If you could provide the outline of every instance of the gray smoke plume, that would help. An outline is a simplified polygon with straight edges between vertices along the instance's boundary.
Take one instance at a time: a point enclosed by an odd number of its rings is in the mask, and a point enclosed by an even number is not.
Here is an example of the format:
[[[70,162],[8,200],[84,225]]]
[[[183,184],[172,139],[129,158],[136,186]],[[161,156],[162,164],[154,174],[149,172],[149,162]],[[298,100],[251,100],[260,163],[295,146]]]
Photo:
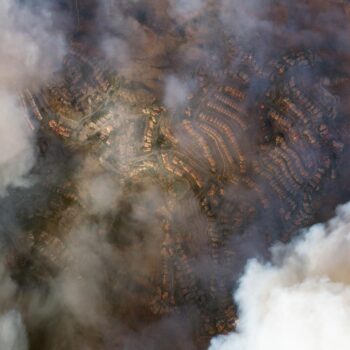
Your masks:
[[[27,338],[24,326],[22,322],[21,316],[19,312],[13,310],[0,316],[0,348],[6,350],[26,350],[28,347],[27,342]]]
[[[65,51],[65,43],[63,34],[59,29],[54,27],[54,15],[44,2],[34,7],[29,4],[16,1],[5,0],[0,3],[0,36],[2,45],[0,51],[0,84],[9,88],[22,88],[45,82],[60,65]]]
[[[180,108],[186,105],[187,101],[190,91],[190,84],[181,80],[175,76],[170,76],[165,80],[164,99],[164,103],[167,108],[171,111],[175,111]]]
[[[22,317],[19,311],[13,307],[13,303],[17,288],[5,268],[4,263],[1,258],[0,265],[0,340],[0,349],[13,350],[27,350],[27,338],[25,326],[22,321]]]
[[[206,2],[205,0],[192,0],[188,1],[184,0],[170,0],[169,2],[171,15],[176,19],[182,18],[187,19],[189,19],[197,14],[204,6]]]
[[[234,298],[239,307],[239,318],[237,331],[227,336],[221,336],[212,340],[209,350],[249,350],[253,349],[268,350],[283,349],[288,350],[295,349],[308,350],[333,348],[340,350],[347,349],[350,339],[349,331],[350,323],[350,280],[349,275],[350,259],[349,255],[350,245],[350,203],[337,209],[337,216],[326,224],[318,224],[303,232],[302,237],[286,245],[278,245],[272,248],[272,261],[268,263],[263,263],[253,259],[248,263],[244,274],[240,280],[239,286]]]
[[[45,227],[35,232],[37,256],[45,256],[35,264],[48,286],[43,291],[44,297],[35,290],[28,310],[22,311],[32,347],[36,349],[36,331],[47,341],[37,346],[41,349],[180,349],[192,349],[191,321],[185,320],[193,311],[190,307],[185,313],[162,319],[145,328],[137,309],[142,300],[134,301],[134,296],[156,281],[147,279],[158,264],[163,234],[162,225],[176,216],[184,218],[179,230],[185,233],[200,261],[194,268],[205,283],[212,268],[207,257],[206,220],[198,205],[197,198],[188,198],[175,205],[173,199],[145,178],[135,191],[124,191],[119,183],[118,174],[91,167],[96,160],[84,166],[72,180],[78,199],[66,196],[75,203],[61,214],[56,205],[49,209],[47,217],[37,219]],[[172,115],[186,107],[190,96],[198,90],[192,79],[192,68],[198,68],[199,60],[212,62],[212,53],[216,60],[209,69],[213,73],[221,64],[220,34],[207,21],[211,14],[199,15],[207,2],[203,0],[135,1],[104,0],[99,2],[101,14],[90,28],[83,28],[88,34],[82,40],[90,41],[103,53],[110,70],[132,71],[131,81],[135,78],[148,88],[163,87],[158,96]],[[237,294],[237,301],[241,307],[241,317],[237,334],[213,340],[212,348],[251,350],[267,344],[273,350],[277,326],[283,326],[276,341],[280,349],[286,349],[285,338],[303,336],[311,342],[312,328],[308,334],[301,333],[314,323],[320,330],[327,325],[324,315],[328,313],[335,321],[335,327],[349,326],[348,319],[338,311],[346,308],[347,285],[345,276],[333,279],[329,264],[318,268],[319,277],[308,264],[317,257],[329,259],[323,247],[330,247],[328,232],[346,225],[349,208],[345,207],[330,226],[317,226],[302,240],[285,247],[274,248],[272,264],[264,265],[256,260],[250,263]],[[49,8],[8,2],[1,3],[0,37],[3,44],[0,50],[0,101],[3,108],[0,118],[0,145],[4,151],[0,156],[0,197],[10,186],[28,186],[28,175],[36,159],[34,143],[35,133],[26,112],[18,103],[17,91],[43,86],[59,66],[65,52],[64,36],[51,20],[54,15]],[[270,33],[273,28],[272,23],[264,19],[264,10],[259,18],[255,11],[263,1],[222,1],[219,19],[225,31],[244,39],[249,38],[258,51],[271,53],[270,34],[257,41],[255,35],[261,30]],[[9,306],[0,312],[0,349],[26,350],[26,338],[20,315]],[[132,124],[141,117],[119,113],[117,125],[130,124],[129,132],[122,136],[112,135],[117,142],[100,156],[111,155],[115,163],[132,168],[134,160]],[[257,240],[251,232],[246,232],[245,239],[235,238],[240,268],[247,256],[256,255]],[[346,239],[336,238],[344,253],[334,268],[346,266]],[[177,132],[176,138],[190,150],[192,139]],[[281,311],[291,306],[293,312],[283,314],[281,323]],[[83,23],[83,13],[90,9],[86,5],[78,22]],[[344,343],[334,347],[341,350],[347,339],[344,331]],[[189,189],[180,183],[178,187],[185,193]],[[294,334],[287,333],[294,324],[297,328]],[[322,335],[334,336],[329,328]],[[264,224],[270,224],[269,216],[265,215]],[[311,248],[323,245],[317,253]],[[52,263],[53,277],[47,271]],[[1,283],[1,292],[6,290],[5,283]],[[302,350],[309,348],[290,343]],[[168,17],[161,12],[165,6]],[[83,7],[84,1],[75,1]],[[305,318],[305,309],[311,312]],[[324,314],[320,306],[325,305]]]
[[[48,81],[52,75],[60,66],[65,50],[65,37],[56,24],[55,15],[44,1],[29,2],[5,0],[0,2],[0,106],[0,198],[6,196],[11,187],[27,187],[33,182],[28,175],[36,160],[35,136],[36,132],[35,123],[31,120],[20,95],[26,89],[36,90]],[[0,349],[13,350],[27,350],[27,336],[20,312],[11,307],[17,288],[1,262],[0,275]],[[9,217],[6,222],[8,227],[12,224]],[[1,238],[5,235],[2,225]],[[1,257],[3,253],[2,240],[1,242]]]
[[[24,186],[30,183],[24,178],[34,163],[35,158],[33,144],[33,131],[26,120],[27,116],[25,111],[18,105],[15,96],[3,90],[0,94],[0,101],[2,108],[0,116],[0,128],[1,138],[0,145],[1,149],[0,162],[0,196],[4,195],[8,186]]]
[[[33,141],[34,131],[26,111],[19,101],[18,93],[27,88],[36,88],[45,83],[59,66],[65,51],[64,35],[54,26],[53,15],[45,4],[39,8],[15,1],[3,0],[0,5],[0,39],[1,43],[0,54],[0,102],[2,107],[0,117],[0,146],[1,150],[0,163],[0,196],[5,195],[8,186],[24,186],[29,184],[25,177],[35,163],[35,150]]]

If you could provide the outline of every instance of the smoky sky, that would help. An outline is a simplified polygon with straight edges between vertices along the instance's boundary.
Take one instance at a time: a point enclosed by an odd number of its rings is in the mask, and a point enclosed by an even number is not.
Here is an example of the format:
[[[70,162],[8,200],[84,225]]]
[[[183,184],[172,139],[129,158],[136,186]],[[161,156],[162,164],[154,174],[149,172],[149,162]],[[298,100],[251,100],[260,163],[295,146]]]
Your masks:
[[[196,306],[184,304],[164,316],[156,317],[149,310],[149,302],[154,296],[151,288],[160,282],[152,276],[163,263],[160,257],[165,227],[173,220],[181,233],[173,237],[189,242],[189,251],[196,257],[188,262],[203,286],[209,285],[209,273],[213,270],[206,234],[208,219],[201,210],[198,199],[185,179],[177,179],[175,192],[184,192],[181,200],[162,188],[158,176],[146,174],[136,184],[130,185],[131,170],[143,174],[143,161],[157,162],[161,156],[161,140],[156,140],[151,158],[137,157],[132,151],[145,134],[132,131],[140,126],[135,122],[144,111],[158,105],[162,106],[160,116],[168,114],[172,123],[156,125],[156,130],[165,130],[168,125],[185,150],[192,152],[195,161],[202,159],[204,152],[193,152],[195,141],[180,128],[181,121],[190,109],[191,101],[213,84],[224,80],[224,73],[237,71],[244,56],[254,55],[257,72],[261,68],[267,73],[254,81],[248,92],[248,102],[255,106],[257,100],[266,101],[266,91],[271,91],[274,59],[291,50],[314,49],[325,62],[310,70],[303,70],[307,87],[314,85],[319,76],[338,75],[348,68],[348,18],[343,3],[312,1],[259,1],[221,0],[214,3],[208,0],[134,0],[16,1],[4,0],[0,6],[0,200],[1,204],[0,315],[0,348],[18,350],[103,349],[186,349],[205,348],[209,339],[198,345],[194,339],[194,329],[199,319]],[[277,307],[287,311],[297,305],[296,313],[285,317],[284,325],[296,325],[298,334],[283,328],[279,346],[310,329],[314,319],[322,330],[328,323],[316,302],[324,304],[341,330],[348,324],[348,316],[341,310],[347,310],[347,282],[343,268],[347,263],[348,206],[338,209],[337,217],[327,225],[310,227],[298,241],[267,251],[265,233],[277,238],[283,230],[283,225],[276,225],[276,213],[283,204],[276,200],[272,209],[259,211],[258,218],[243,231],[227,240],[238,249],[229,272],[217,266],[217,279],[229,277],[227,283],[239,309],[239,332],[213,339],[210,349],[250,349],[271,343],[271,335],[280,323]],[[123,84],[144,90],[151,98],[144,107],[142,98],[136,95],[137,113],[120,100],[108,111],[116,118],[117,132],[108,124],[104,131],[113,139],[112,150],[99,141],[80,144],[65,142],[33,117],[29,106],[23,100],[23,94],[29,91],[38,97],[62,74],[67,55],[80,45],[88,47],[87,54],[98,58],[97,65]],[[339,186],[329,183],[329,201],[319,194],[318,219],[330,218],[337,203],[350,199],[340,189],[347,181],[348,165],[344,159],[342,181]],[[245,201],[253,202],[256,198],[244,187],[226,186],[222,206],[232,207],[232,218],[247,207]],[[341,110],[349,90],[328,80],[330,100],[338,96]],[[257,121],[247,139],[241,140],[251,159],[258,156],[252,151],[260,125]],[[306,320],[305,331],[299,320],[309,306],[313,317]],[[112,158],[116,168],[100,166],[101,160]],[[305,337],[314,345],[314,328]],[[346,344],[347,338],[345,330],[338,349]],[[319,151],[308,156],[321,159],[323,153]],[[15,272],[10,270],[14,259],[19,266]],[[338,260],[332,260],[335,251],[342,253]],[[247,109],[254,118],[253,108],[247,105]],[[325,336],[330,341],[333,328]],[[244,268],[248,258],[255,258]],[[275,296],[279,304],[270,303]]]

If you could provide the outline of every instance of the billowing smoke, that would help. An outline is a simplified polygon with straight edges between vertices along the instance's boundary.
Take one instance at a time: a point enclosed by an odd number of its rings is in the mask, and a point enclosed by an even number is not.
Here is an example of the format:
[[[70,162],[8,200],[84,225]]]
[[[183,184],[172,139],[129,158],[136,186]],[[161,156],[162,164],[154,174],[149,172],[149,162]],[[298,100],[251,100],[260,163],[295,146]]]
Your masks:
[[[0,282],[0,348],[26,350],[26,325],[29,347],[35,349],[190,349],[199,347],[196,326],[206,337],[226,331],[234,315],[230,289],[249,256],[264,255],[269,236],[278,237],[284,232],[284,224],[279,222],[280,205],[297,191],[292,187],[283,200],[276,199],[264,181],[256,183],[264,203],[268,202],[268,209],[262,207],[251,189],[251,182],[236,186],[236,178],[226,179],[225,170],[234,156],[236,138],[246,152],[245,141],[256,143],[254,132],[239,135],[238,127],[219,123],[198,121],[198,112],[208,100],[229,74],[237,74],[238,84],[251,69],[242,64],[240,53],[253,51],[258,59],[257,70],[273,57],[280,57],[285,48],[271,34],[299,33],[290,47],[311,43],[315,33],[299,31],[294,23],[283,21],[275,27],[274,20],[282,17],[271,15],[272,1],[185,0],[120,0],[52,1],[76,12],[77,29],[71,36],[69,56],[64,60],[65,40],[56,16],[41,0],[6,2],[1,3],[0,100],[3,109],[0,115],[0,198],[12,187],[31,185],[31,170],[36,163],[47,203],[41,204],[34,185],[29,192],[31,210],[21,210],[22,222],[14,229],[23,232],[6,253],[6,266],[14,275]],[[312,344],[311,349],[328,345],[336,327],[341,340],[342,332],[348,325],[346,272],[348,239],[345,229],[350,218],[350,207],[344,207],[329,225],[313,227],[303,238],[288,245],[274,247],[272,263],[250,262],[235,298],[241,310],[238,333],[212,340],[212,349],[264,350],[291,346],[309,350],[315,328],[327,339],[317,337],[324,345]],[[44,141],[38,158],[35,151],[36,125],[19,102],[22,90],[32,92],[43,115],[40,134]],[[253,132],[260,127],[260,116],[254,106],[264,94],[271,80],[264,75],[252,83],[247,102],[247,123],[254,122]],[[269,146],[274,150],[283,137],[268,124],[263,146],[249,151],[248,158],[267,154]],[[56,143],[67,153],[67,166],[52,148]],[[204,177],[204,189],[194,193],[191,185],[197,183],[196,175]],[[65,60],[61,84],[51,78],[60,65]],[[284,181],[276,166],[266,181]],[[71,130],[70,136],[59,135],[61,125]],[[294,170],[294,162],[287,162],[280,168]],[[220,214],[216,224],[210,209]],[[49,123],[54,119],[58,125],[57,130]],[[297,199],[297,210],[304,199]],[[268,157],[262,161],[269,169]],[[217,181],[212,175],[222,172]],[[181,158],[186,164],[182,174]],[[325,316],[332,317],[332,326]],[[281,51],[274,56],[275,47]]]
[[[257,17],[258,13],[269,8],[269,0],[263,3],[258,0],[251,0],[242,2],[238,0],[223,0],[220,9],[220,17],[224,25],[236,35],[242,37],[248,38],[255,33],[255,34],[260,30],[270,28],[271,24],[270,20],[265,21]]]
[[[1,259],[0,264],[0,283],[1,287],[0,298],[0,349],[19,350],[27,350],[27,339],[26,330],[22,320],[21,313],[15,308],[13,308],[13,302],[17,289],[17,288],[4,266],[4,263]]]
[[[180,18],[178,17],[188,19],[197,14],[204,6],[206,2],[205,0],[192,0],[188,1],[184,0],[170,0],[171,12],[172,16],[177,19]]]
[[[186,104],[190,91],[190,84],[181,80],[175,76],[171,76],[166,79],[166,82],[164,92],[165,96],[164,97],[164,103],[166,107],[172,111],[176,111],[177,109],[182,107]]]
[[[52,13],[44,2],[39,3],[35,6],[17,1],[3,0],[0,5],[0,36],[2,44],[0,51],[0,79],[1,85],[10,88],[22,88],[31,85],[45,82],[60,65],[65,51],[65,42],[62,32],[54,26],[55,21]]]
[[[26,120],[27,116],[25,111],[21,109],[13,95],[3,90],[0,94],[0,101],[2,108],[0,116],[1,147],[2,151],[0,157],[0,196],[4,195],[8,186],[23,186],[29,183],[24,177],[33,165],[35,158],[33,144],[33,131]]]
[[[350,261],[349,253],[350,247],[350,203],[337,209],[337,216],[328,223],[316,225],[305,231],[301,237],[287,245],[278,245],[272,248],[272,261],[266,264],[253,259],[248,263],[244,274],[241,278],[234,298],[239,307],[239,320],[236,332],[226,336],[221,336],[212,340],[210,350],[248,350],[255,349],[266,350],[283,349],[287,350],[292,349],[308,350],[333,348],[338,350],[347,349],[350,339],[349,331],[350,323],[350,279],[349,275]]]
[[[102,48],[108,60],[113,67],[118,69],[123,68],[127,65],[128,60],[130,60],[129,55],[129,49],[127,43],[121,39],[116,37],[111,36],[107,36],[102,43]]]
[[[116,203],[120,196],[120,190],[117,183],[110,175],[104,174],[98,174],[93,177],[83,176],[81,178],[80,190],[82,202],[86,207],[90,213],[95,214],[103,215],[112,211],[116,209]]]
[[[27,89],[34,91],[47,82],[53,74],[59,67],[65,52],[65,40],[63,34],[56,24],[56,17],[44,1],[25,2],[21,1],[3,0],[0,4],[0,106],[0,197],[5,197],[11,187],[26,187],[34,181],[28,176],[35,163],[36,157],[35,134],[35,126],[26,109],[22,100],[22,92]],[[0,349],[13,350],[27,350],[27,337],[21,314],[11,307],[16,291],[16,286],[6,271],[1,261],[0,280],[1,285],[0,302]],[[3,252],[3,241],[5,234],[2,225],[1,236],[1,255]],[[8,217],[6,230],[13,224]]]
[[[26,186],[29,182],[25,178],[35,162],[34,131],[26,111],[20,103],[18,94],[23,90],[29,88],[37,88],[48,80],[54,71],[58,69],[65,51],[65,47],[63,34],[55,27],[53,15],[45,4],[29,5],[17,1],[3,0],[0,5],[0,39],[1,43],[0,54],[0,102],[1,106],[0,123],[0,146],[1,150],[0,163],[0,196],[4,195],[9,186]]]
[[[21,315],[17,311],[13,310],[1,316],[0,317],[0,348],[5,350],[27,350],[27,338],[24,326],[22,322]]]

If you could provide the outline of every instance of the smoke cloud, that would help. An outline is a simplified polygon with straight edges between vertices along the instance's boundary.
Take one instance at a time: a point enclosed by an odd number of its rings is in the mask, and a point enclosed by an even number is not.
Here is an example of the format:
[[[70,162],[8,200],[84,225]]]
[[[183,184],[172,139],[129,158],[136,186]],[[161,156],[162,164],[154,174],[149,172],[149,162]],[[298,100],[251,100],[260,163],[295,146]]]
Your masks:
[[[262,208],[263,217],[250,224],[244,235],[236,234],[227,241],[235,247],[234,258],[221,256],[213,266],[211,255],[222,254],[208,246],[223,235],[235,233],[230,220],[222,218],[225,228],[218,227],[219,236],[209,243],[207,218],[187,182],[177,178],[172,189],[158,177],[161,151],[167,152],[169,145],[158,134],[168,131],[162,120],[164,111],[174,124],[169,127],[183,148],[190,151],[195,161],[202,162],[202,154],[196,152],[197,140],[180,128],[183,117],[191,114],[191,98],[198,93],[205,96],[212,85],[221,83],[221,76],[211,77],[227,68],[234,74],[240,61],[226,45],[226,34],[240,45],[249,43],[265,61],[273,56],[272,48],[281,44],[272,40],[271,32],[303,33],[294,38],[294,44],[311,43],[314,33],[293,29],[294,23],[275,27],[269,15],[270,2],[226,0],[218,1],[218,9],[204,10],[210,2],[205,0],[131,1],[103,0],[92,6],[93,1],[75,2],[78,22],[73,41],[78,47],[87,45],[87,57],[98,51],[99,62],[92,60],[102,70],[117,72],[117,80],[105,107],[111,107],[110,120],[103,121],[103,111],[86,117],[93,131],[82,149],[66,149],[74,154],[73,176],[54,154],[52,164],[42,166],[48,174],[60,166],[64,168],[55,185],[45,185],[51,196],[46,210],[33,196],[29,205],[35,204],[35,216],[25,217],[26,247],[16,257],[21,273],[17,278],[23,285],[1,280],[0,305],[0,349],[27,350],[27,339],[21,316],[27,328],[30,349],[190,349],[195,348],[192,331],[196,310],[184,302],[179,309],[173,302],[174,296],[160,290],[159,266],[170,272],[169,293],[182,294],[210,311],[212,299],[202,292],[186,293],[186,275],[207,287],[215,275],[220,288],[227,270],[232,277],[240,274],[247,258],[265,252],[266,237],[259,234],[269,225],[271,235],[280,235],[273,221],[280,203],[277,199],[268,215]],[[272,251],[272,263],[250,260],[235,297],[241,311],[237,333],[213,339],[211,349],[267,350],[299,348],[303,350],[334,348],[343,350],[350,337],[346,332],[350,325],[350,280],[347,276],[350,214],[350,204],[339,209],[337,218],[326,225],[313,226],[301,239],[286,246],[276,246]],[[65,37],[54,13],[40,0],[25,2],[5,0],[0,6],[0,101],[2,108],[0,115],[0,198],[12,187],[24,187],[31,184],[29,175],[36,161],[35,125],[19,102],[18,95],[25,89],[40,90],[60,66],[66,51]],[[255,201],[245,187],[226,190],[223,206],[239,221],[247,201]],[[145,128],[151,132],[152,153],[140,153]],[[13,304],[1,308],[2,294],[8,290],[6,300],[17,297],[15,312]],[[58,137],[52,136],[63,148],[67,145]],[[89,87],[89,79],[83,75],[84,84]],[[264,89],[258,81],[252,88]],[[225,299],[231,301],[229,288]],[[181,264],[189,268],[181,272]],[[42,182],[50,182],[47,175]],[[169,228],[169,239],[164,237]]]
[[[26,121],[27,117],[24,110],[19,107],[14,96],[5,91],[0,91],[0,101],[2,108],[0,116],[0,129],[1,137],[0,146],[2,151],[0,157],[0,196],[4,195],[8,186],[26,186],[29,182],[24,178],[28,171],[33,166],[35,157],[33,143],[33,133]]]
[[[13,87],[22,88],[32,84],[45,82],[59,66],[65,51],[65,43],[63,33],[53,26],[54,21],[53,14],[45,4],[40,6],[32,6],[14,1],[5,0],[0,3],[0,39],[2,43],[0,51],[0,82],[7,87]]]
[[[0,296],[0,349],[13,350],[27,350],[27,339],[26,330],[22,320],[21,313],[17,309],[13,309],[13,303],[15,295],[17,291],[17,286],[12,280],[6,269],[2,260],[0,262],[0,283],[1,287]]]
[[[18,93],[25,89],[30,88],[34,89],[45,83],[59,66],[65,52],[65,43],[63,33],[55,27],[53,15],[47,6],[37,6],[6,0],[0,3],[0,39],[1,43],[0,54],[0,102],[2,106],[0,116],[0,147],[2,151],[0,158],[0,196],[4,196],[9,186],[25,186],[29,184],[25,177],[33,166],[35,161],[34,130],[26,110],[20,105]]]
[[[175,76],[171,76],[166,79],[165,86],[165,91],[164,102],[166,107],[171,111],[175,111],[179,108],[183,107],[186,103],[190,92],[190,87],[188,83],[182,81]]]
[[[91,214],[102,215],[110,212],[116,208],[116,203],[120,196],[120,190],[116,181],[114,181],[112,177],[106,174],[98,174],[93,177],[81,176],[80,193],[82,202]]]
[[[206,2],[207,1],[201,0],[193,0],[189,1],[183,0],[170,0],[171,12],[174,18],[179,19],[179,17],[182,18],[186,18],[186,19],[190,18],[196,14],[203,8]]]
[[[53,73],[59,69],[66,50],[64,34],[59,28],[57,17],[44,1],[32,1],[28,2],[5,0],[0,2],[0,106],[0,198],[7,196],[10,189],[16,187],[27,187],[33,182],[29,175],[36,161],[36,148],[35,139],[36,127],[22,101],[22,92],[27,89],[35,91],[48,82]],[[0,349],[13,350],[26,350],[28,345],[26,329],[22,321],[21,313],[12,306],[17,291],[17,287],[1,262],[0,271],[0,282],[1,286],[0,301]],[[3,255],[5,231],[2,226],[1,237],[1,260]],[[12,224],[9,217],[6,222],[8,228]]]
[[[227,336],[221,336],[212,340],[209,350],[244,350],[259,349],[263,350],[286,349],[297,349],[306,350],[335,348],[340,350],[347,349],[350,339],[349,333],[350,321],[350,280],[349,275],[350,259],[349,255],[350,243],[350,203],[337,209],[337,216],[328,223],[316,225],[305,231],[301,237],[287,245],[278,245],[272,248],[272,260],[269,264],[253,260],[248,263],[244,274],[240,280],[239,286],[234,298],[239,307],[239,318],[237,331]]]
[[[22,320],[21,316],[18,311],[13,310],[4,315],[0,316],[0,348],[8,350],[25,350],[28,348],[27,343],[27,339],[25,329]]]

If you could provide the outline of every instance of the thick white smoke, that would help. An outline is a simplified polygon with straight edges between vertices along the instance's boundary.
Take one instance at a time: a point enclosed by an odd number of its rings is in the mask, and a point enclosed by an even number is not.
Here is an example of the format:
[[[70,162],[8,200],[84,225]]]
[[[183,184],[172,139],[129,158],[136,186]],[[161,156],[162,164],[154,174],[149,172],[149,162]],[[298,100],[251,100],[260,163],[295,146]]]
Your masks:
[[[44,3],[38,8],[11,0],[2,0],[0,4],[0,104],[0,189],[0,196],[4,195],[9,186],[22,186],[28,183],[24,179],[34,164],[35,158],[35,152],[33,138],[33,132],[28,123],[26,112],[19,102],[17,93],[24,89],[31,88],[36,88],[47,81],[51,75],[59,66],[65,51],[64,36],[53,24],[53,14],[46,8]]]
[[[172,75],[167,78],[165,82],[164,97],[164,103],[167,108],[172,111],[176,110],[176,109],[184,106],[187,100],[190,91],[189,84]]]
[[[81,200],[86,209],[92,214],[99,215],[103,215],[111,212],[116,209],[116,204],[121,195],[120,190],[118,186],[116,181],[114,181],[112,177],[106,174],[95,174],[91,177],[84,175],[80,177],[80,181],[79,189]]]
[[[343,350],[348,349],[350,340],[350,209],[350,203],[337,209],[337,216],[325,225],[318,224],[303,233],[302,237],[287,245],[275,246],[272,250],[272,263],[262,263],[256,260],[249,261],[235,296],[235,300],[239,307],[239,319],[237,332],[226,336],[220,336],[213,339],[209,350],[295,350],[321,350],[332,349]]]
[[[65,41],[61,30],[55,27],[54,15],[47,7],[47,2],[43,1],[35,7],[28,2],[22,2],[11,0],[1,0],[0,5],[0,85],[8,89],[13,88],[22,88],[44,83],[60,65],[65,51]]]
[[[20,313],[14,310],[0,316],[0,349],[7,350],[25,350],[28,348],[26,332],[24,327]]]
[[[1,107],[0,120],[0,196],[4,195],[8,186],[25,186],[28,182],[24,177],[27,173],[34,163],[33,132],[26,121],[27,116],[24,110],[20,108],[14,96],[8,92],[0,90],[0,103]]]

